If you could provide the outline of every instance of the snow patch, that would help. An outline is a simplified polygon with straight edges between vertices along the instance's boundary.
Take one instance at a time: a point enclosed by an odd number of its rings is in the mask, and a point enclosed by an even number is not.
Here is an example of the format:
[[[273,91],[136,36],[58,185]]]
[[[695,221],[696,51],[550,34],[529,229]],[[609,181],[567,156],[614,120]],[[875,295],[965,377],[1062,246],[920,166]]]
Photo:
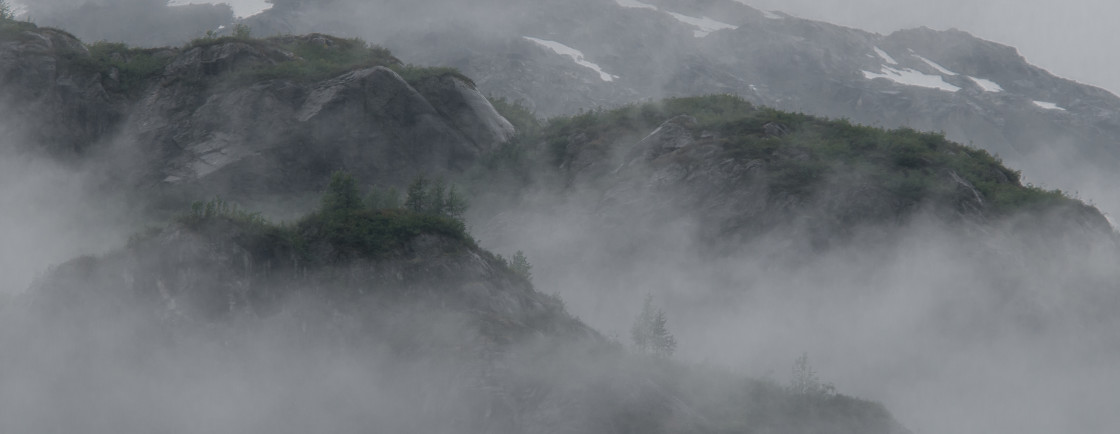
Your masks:
[[[1003,90],[1001,86],[994,82],[990,80],[968,76],[968,78],[974,82],[979,86],[986,92],[1002,92]]]
[[[549,49],[554,52],[560,55],[569,57],[577,64],[593,70],[599,74],[601,81],[610,82],[619,77],[604,72],[600,66],[585,59],[582,52],[558,42],[540,39],[527,36],[523,36],[523,38]]]
[[[953,72],[934,62],[921,56],[915,55],[916,57],[943,74],[950,75],[958,75],[957,73]]]
[[[892,65],[898,65],[897,61],[887,53],[883,50],[876,46],[877,47],[873,47],[876,54],[886,62]]]
[[[644,9],[659,10],[656,6],[648,4],[635,0],[614,0],[618,5],[625,8],[640,8]]]
[[[955,92],[961,89],[944,81],[941,76],[933,75],[928,75],[909,68],[899,69],[883,66],[881,73],[875,73],[868,71],[862,71],[865,78],[869,80],[876,78],[884,78],[900,84],[941,90],[944,91]]]
[[[1034,105],[1041,108],[1049,110],[1054,110],[1065,111],[1067,110],[1063,108],[1054,103],[1050,102],[1039,101],[1035,100],[1036,101],[1032,101]]]
[[[698,28],[700,29],[694,31],[694,36],[698,38],[702,38],[715,31],[727,29],[736,29],[739,27],[733,25],[717,21],[706,17],[698,18],[688,16],[672,12],[665,11],[671,16],[681,22]]]

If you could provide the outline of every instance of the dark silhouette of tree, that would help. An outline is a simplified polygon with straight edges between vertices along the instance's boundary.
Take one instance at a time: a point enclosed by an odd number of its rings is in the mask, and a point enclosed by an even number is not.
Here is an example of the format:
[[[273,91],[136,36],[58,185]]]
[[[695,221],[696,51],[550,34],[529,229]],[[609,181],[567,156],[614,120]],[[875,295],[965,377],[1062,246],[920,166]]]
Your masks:
[[[324,213],[331,215],[343,214],[363,209],[363,202],[356,182],[352,175],[347,172],[339,169],[332,174],[330,182],[326,191],[322,198],[321,207]]]
[[[789,389],[792,393],[799,395],[830,395],[836,392],[833,385],[828,383],[822,383],[818,377],[815,371],[809,363],[807,353],[803,353],[793,364]]]
[[[424,213],[431,207],[430,200],[428,196],[430,182],[421,174],[408,186],[404,205],[407,210],[417,213]]]

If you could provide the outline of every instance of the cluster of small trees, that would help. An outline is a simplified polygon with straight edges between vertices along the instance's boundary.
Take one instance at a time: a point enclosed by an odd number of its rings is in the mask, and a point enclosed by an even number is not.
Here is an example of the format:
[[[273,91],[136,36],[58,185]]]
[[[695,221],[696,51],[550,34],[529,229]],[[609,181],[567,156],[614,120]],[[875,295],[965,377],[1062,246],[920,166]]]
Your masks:
[[[666,358],[672,356],[676,349],[677,344],[674,336],[667,329],[667,318],[664,311],[654,306],[652,295],[647,295],[644,301],[643,306],[631,329],[631,338],[635,348],[642,353],[652,354],[657,357]]]
[[[409,185],[404,203],[404,208],[415,213],[443,216],[458,220],[462,219],[467,207],[466,201],[456,190],[454,186],[448,187],[440,177],[433,180],[420,176]]]
[[[333,173],[326,192],[322,197],[321,208],[327,214],[364,209],[396,209],[401,208],[419,214],[439,216],[461,221],[467,208],[467,200],[452,186],[448,187],[442,178],[431,180],[423,176],[417,177],[408,187],[405,199],[401,202],[399,193],[394,189],[374,189],[363,199],[356,180],[347,172],[341,170]]]

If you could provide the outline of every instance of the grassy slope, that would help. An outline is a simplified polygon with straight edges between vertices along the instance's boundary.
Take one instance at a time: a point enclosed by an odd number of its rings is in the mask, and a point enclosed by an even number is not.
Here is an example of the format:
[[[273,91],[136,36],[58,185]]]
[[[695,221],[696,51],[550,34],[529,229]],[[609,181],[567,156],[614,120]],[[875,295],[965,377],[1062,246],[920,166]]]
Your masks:
[[[1004,214],[1035,207],[1081,204],[1060,191],[1020,184],[1020,172],[1004,167],[1000,160],[983,150],[948,141],[942,134],[924,133],[907,128],[892,130],[856,125],[844,120],[833,120],[757,107],[736,96],[716,95],[669,99],[661,102],[627,106],[611,110],[595,110],[572,116],[549,119],[539,126],[525,118],[523,109],[503,101],[495,107],[516,120],[522,134],[515,143],[502,147],[482,160],[489,169],[513,169],[531,164],[531,158],[555,168],[562,167],[579,153],[592,152],[607,155],[607,150],[622,139],[644,136],[665,121],[679,115],[688,115],[697,119],[691,128],[697,137],[702,132],[713,132],[723,149],[723,156],[741,160],[761,160],[769,164],[771,188],[794,194],[809,193],[838,168],[857,171],[867,176],[899,198],[901,203],[915,204],[943,192],[944,184],[938,176],[950,170],[976,187],[992,214]],[[767,133],[767,124],[780,126],[786,133],[777,135]]]

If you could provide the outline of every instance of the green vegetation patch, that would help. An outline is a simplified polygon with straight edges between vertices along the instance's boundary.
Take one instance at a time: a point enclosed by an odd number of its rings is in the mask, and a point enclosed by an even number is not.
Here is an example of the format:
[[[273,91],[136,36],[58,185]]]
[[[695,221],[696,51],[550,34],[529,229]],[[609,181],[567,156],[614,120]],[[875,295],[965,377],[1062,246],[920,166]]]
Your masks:
[[[320,81],[338,76],[351,71],[381,66],[390,68],[412,85],[427,79],[453,76],[474,87],[474,82],[456,69],[445,67],[423,67],[403,64],[386,48],[372,44],[358,38],[345,39],[321,34],[313,34],[302,36],[278,36],[261,39],[251,37],[247,29],[240,28],[231,36],[216,37],[212,35],[192,41],[186,48],[204,48],[224,43],[235,42],[248,44],[262,50],[278,49],[292,54],[290,58],[273,63],[258,65],[235,73],[239,81],[252,82],[276,79],[285,79],[306,82]]]
[[[920,132],[906,128],[889,130],[852,124],[846,120],[832,120],[755,106],[735,95],[714,95],[671,99],[656,103],[634,104],[611,110],[600,109],[548,120],[540,130],[527,129],[531,137],[522,141],[537,144],[549,164],[561,168],[577,155],[599,155],[606,159],[611,148],[621,141],[639,139],[664,122],[681,114],[693,118],[683,124],[699,139],[713,140],[721,146],[726,158],[763,161],[771,191],[776,194],[809,195],[839,171],[853,172],[890,191],[905,207],[951,193],[954,185],[946,181],[955,175],[975,187],[991,212],[1008,213],[1030,206],[1046,206],[1076,202],[1059,191],[1021,185],[1019,172],[1004,167],[999,159],[984,151],[949,141],[941,134]]]
[[[295,55],[290,59],[269,65],[263,65],[241,72],[242,77],[251,81],[275,79],[287,79],[311,82],[331,78],[353,70],[382,66],[388,67],[401,64],[399,60],[393,56],[389,50],[379,46],[369,44],[360,39],[345,39],[316,34],[301,37],[289,36],[274,37],[262,40],[248,40],[262,43],[267,48],[277,48],[291,53]]]
[[[36,25],[30,22],[16,20],[9,14],[6,16],[0,16],[0,40],[17,40],[31,38],[24,32],[37,29]]]
[[[415,238],[423,234],[439,235],[473,247],[476,243],[467,233],[461,214],[466,205],[453,189],[445,189],[440,182],[419,178],[410,189],[404,208],[379,208],[362,198],[354,178],[345,172],[336,172],[318,210],[293,224],[274,224],[257,213],[245,211],[220,199],[194,203],[190,211],[179,218],[180,223],[192,230],[232,240],[253,253],[258,259],[282,261],[296,258],[302,264],[319,264],[339,262],[357,258],[375,259],[395,254]]]
[[[172,59],[172,55],[168,53],[166,49],[152,48],[136,48],[130,47],[123,43],[113,43],[101,41],[87,46],[90,55],[90,59],[105,75],[114,68],[118,73],[118,81],[121,89],[127,92],[138,89],[148,80],[160,75]]]

